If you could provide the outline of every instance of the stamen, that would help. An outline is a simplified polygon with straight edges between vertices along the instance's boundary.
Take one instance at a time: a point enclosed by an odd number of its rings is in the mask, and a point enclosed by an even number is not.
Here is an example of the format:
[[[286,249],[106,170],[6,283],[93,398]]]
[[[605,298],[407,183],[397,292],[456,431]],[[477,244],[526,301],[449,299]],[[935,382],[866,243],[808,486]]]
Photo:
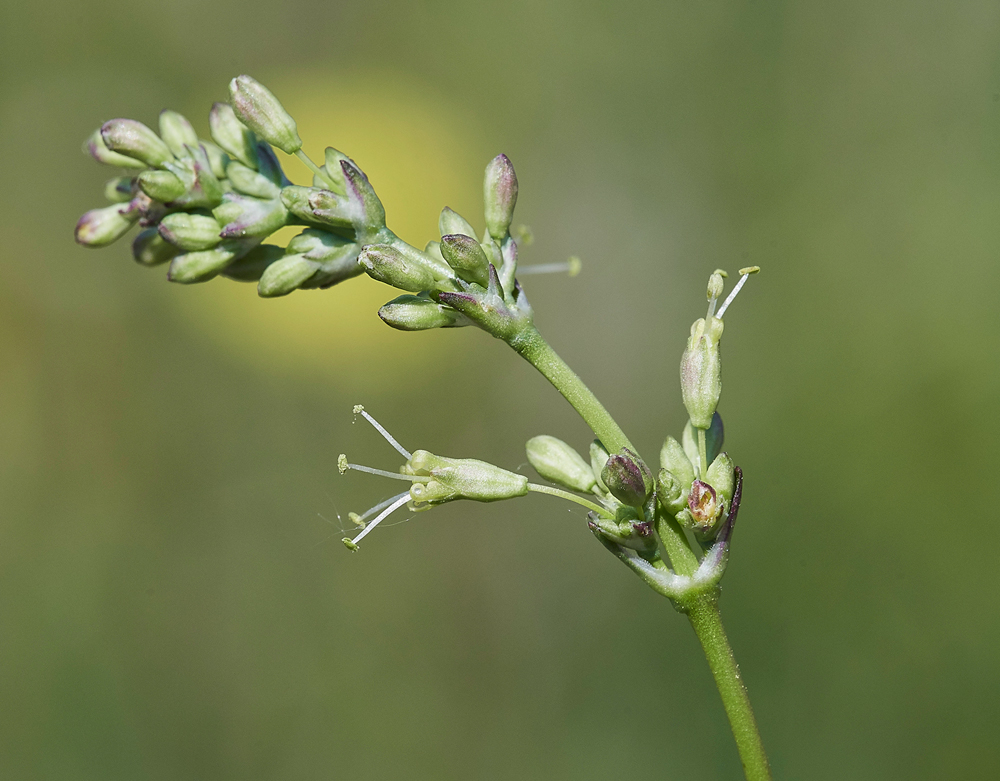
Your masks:
[[[431,478],[427,477],[407,475],[351,463],[345,463],[345,472],[347,469],[359,471],[374,475],[411,482],[428,482]]]
[[[739,270],[741,277],[736,285],[720,308],[715,316],[721,319],[725,312],[736,297],[750,275],[758,273],[760,269],[757,265],[751,267],[743,268]]]
[[[345,539],[345,544],[349,543],[348,547],[356,550],[358,542],[362,539],[378,525],[383,520],[400,507],[410,500],[409,492],[405,492],[393,498],[385,509],[352,540]]]
[[[582,262],[579,257],[573,256],[563,263],[558,263],[523,265],[518,268],[518,276],[536,274],[561,273],[566,273],[571,277],[578,275],[582,267]]]
[[[395,438],[390,435],[386,429],[382,426],[366,411],[362,405],[355,405],[353,409],[354,414],[361,414],[386,440],[391,445],[402,455],[409,460],[413,455],[400,445]]]

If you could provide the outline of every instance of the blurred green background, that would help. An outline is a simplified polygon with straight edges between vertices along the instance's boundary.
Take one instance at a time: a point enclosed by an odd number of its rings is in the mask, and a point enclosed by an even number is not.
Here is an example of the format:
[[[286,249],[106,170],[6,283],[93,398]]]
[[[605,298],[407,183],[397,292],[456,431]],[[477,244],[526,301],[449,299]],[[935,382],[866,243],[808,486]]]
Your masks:
[[[72,243],[77,216],[103,203],[102,184],[111,173],[80,153],[80,142],[105,119],[125,115],[153,124],[163,106],[183,111],[206,133],[208,108],[243,71],[271,86],[292,113],[314,157],[329,143],[352,155],[372,178],[396,231],[415,244],[428,240],[446,203],[480,224],[481,170],[501,150],[513,159],[522,185],[517,217],[537,234],[526,263],[583,257],[582,276],[526,278],[540,330],[584,377],[649,459],[684,422],[676,369],[690,321],[703,314],[707,274],[756,262],[762,267],[725,319],[727,447],[748,476],[722,608],[779,779],[979,779],[1000,776],[1000,589],[997,570],[1000,184],[1000,6],[990,0],[780,3],[762,0],[686,2],[321,2],[5,3],[0,6],[0,138],[2,145],[0,332],[0,777],[7,779],[738,779],[740,766],[705,661],[687,622],[594,542],[579,512],[543,496],[486,506],[458,502],[373,534],[356,556],[339,545],[348,510],[361,511],[397,488],[373,477],[336,474],[336,454],[394,470],[396,455],[350,411],[360,401],[408,447],[485,459],[527,472],[523,441],[546,432],[585,449],[589,431],[555,392],[501,344],[470,330],[405,335],[382,326],[374,311],[395,292],[366,278],[273,302],[225,279],[185,289],[132,262],[126,240],[98,253]],[[290,160],[288,174],[303,183],[305,168]]]

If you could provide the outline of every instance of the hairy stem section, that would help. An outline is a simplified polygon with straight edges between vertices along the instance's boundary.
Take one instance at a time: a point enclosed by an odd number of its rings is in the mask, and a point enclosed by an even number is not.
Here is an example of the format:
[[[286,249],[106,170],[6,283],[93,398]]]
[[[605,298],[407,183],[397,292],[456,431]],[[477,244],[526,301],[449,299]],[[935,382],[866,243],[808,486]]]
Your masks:
[[[701,595],[685,606],[690,622],[701,643],[723,702],[737,746],[747,781],[771,781],[772,776],[749,699],[730,645],[722,624],[717,602],[718,592]]]

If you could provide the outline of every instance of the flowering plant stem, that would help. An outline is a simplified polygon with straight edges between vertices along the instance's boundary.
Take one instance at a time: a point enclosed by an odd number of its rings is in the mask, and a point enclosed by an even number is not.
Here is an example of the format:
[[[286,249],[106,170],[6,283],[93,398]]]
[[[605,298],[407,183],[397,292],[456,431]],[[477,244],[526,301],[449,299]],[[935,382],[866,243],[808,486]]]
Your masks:
[[[635,449],[622,430],[597,398],[576,374],[546,341],[535,327],[529,323],[512,334],[502,336],[513,349],[533,366],[556,388],[578,413],[611,453],[619,452],[622,448]]]
[[[697,599],[687,608],[687,615],[704,651],[723,702],[737,746],[747,781],[770,781],[772,776],[748,695],[723,626],[717,600],[717,589]]]
[[[729,720],[747,781],[771,781],[772,776],[748,695],[722,623],[718,603],[718,585],[678,605],[687,615],[704,651]],[[589,388],[555,351],[531,323],[511,335],[503,337],[512,348],[540,372],[568,401],[612,453],[624,447],[635,450],[626,435]],[[698,565],[698,560],[675,519],[667,517],[660,525],[660,537],[675,569],[679,574],[691,576]],[[698,443],[704,471],[705,467],[705,432],[700,430]],[[531,486],[536,492],[542,487]]]

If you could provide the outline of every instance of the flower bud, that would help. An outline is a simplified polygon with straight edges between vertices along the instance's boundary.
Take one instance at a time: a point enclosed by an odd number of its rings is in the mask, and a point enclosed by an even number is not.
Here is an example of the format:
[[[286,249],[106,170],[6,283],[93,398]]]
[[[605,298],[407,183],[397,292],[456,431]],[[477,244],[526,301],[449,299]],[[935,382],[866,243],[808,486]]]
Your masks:
[[[122,168],[142,169],[146,167],[142,161],[110,150],[104,142],[100,129],[97,129],[84,144],[84,150],[90,154],[93,158],[102,163]]]
[[[185,194],[189,188],[176,174],[162,170],[147,170],[139,174],[138,181],[139,187],[151,198],[162,203],[171,203]]]
[[[258,171],[263,176],[280,188],[289,185],[290,181],[286,178],[275,153],[270,145],[262,141],[257,141],[257,147]]]
[[[432,270],[425,265],[403,255],[398,249],[386,244],[373,244],[365,247],[360,254],[358,261],[368,275],[377,280],[402,290],[414,292],[435,288],[436,279]]]
[[[440,249],[444,259],[460,278],[470,282],[475,282],[485,287],[488,283],[489,273],[489,262],[485,253],[477,240],[466,235],[457,234],[455,235],[444,235],[441,240]]]
[[[282,200],[294,214],[304,221],[343,228],[353,228],[356,216],[355,207],[348,197],[322,188],[310,188],[295,186],[289,186],[282,189]]]
[[[616,518],[612,520],[599,516],[593,512],[588,515],[588,526],[602,537],[624,547],[643,552],[651,552],[657,549],[657,539],[653,531],[653,525],[642,517],[633,507],[619,506],[616,513]]]
[[[325,162],[323,169],[326,180],[321,186],[324,188],[330,187],[333,191],[341,195],[346,195],[346,183],[341,162],[345,160],[351,160],[348,156],[331,147],[325,148]]]
[[[226,171],[230,158],[219,146],[210,142],[200,139],[199,144],[204,151],[212,174],[218,179],[222,179],[226,178]]]
[[[122,236],[140,217],[138,210],[132,210],[119,204],[109,206],[88,211],[79,220],[75,229],[75,240],[82,245],[95,248],[109,245]]]
[[[608,493],[608,488],[601,477],[603,470],[609,459],[610,455],[607,450],[599,440],[595,440],[591,443],[589,451],[590,455],[591,470],[595,478],[597,487],[604,493]]]
[[[442,211],[439,220],[439,230],[442,237],[449,235],[463,235],[474,238],[477,236],[474,228],[462,217],[459,214],[446,206]]]
[[[610,456],[601,473],[602,480],[612,495],[624,504],[641,509],[652,494],[655,482],[652,473],[640,458],[626,447],[620,453]]]
[[[366,175],[349,159],[344,159],[340,163],[344,178],[347,195],[353,206],[355,217],[354,227],[359,233],[359,240],[364,241],[361,229],[365,229],[372,234],[385,227],[385,213],[384,208],[371,185]]]
[[[693,324],[686,348],[682,356],[680,370],[682,398],[694,427],[704,429],[709,429],[721,392],[721,365],[719,345],[724,326],[723,321],[711,316],[708,320],[700,319]]]
[[[668,436],[661,449],[660,456],[660,464],[662,468],[668,470],[684,487],[689,487],[695,476],[692,462],[680,443],[672,437]]]
[[[133,258],[139,263],[146,266],[156,266],[171,260],[180,253],[179,248],[166,241],[159,233],[156,227],[151,227],[143,230],[134,238],[132,245]]]
[[[101,129],[101,136],[107,148],[114,152],[139,160],[151,167],[160,167],[166,162],[174,160],[174,156],[169,148],[155,132],[141,122],[129,119],[114,119],[105,123]]]
[[[260,173],[238,162],[231,162],[226,169],[226,174],[234,189],[243,194],[264,199],[271,199],[278,198],[281,194],[281,188],[276,185],[269,179]]]
[[[231,263],[248,252],[257,243],[257,239],[245,239],[241,240],[227,240],[222,242],[213,249],[186,253],[173,258],[168,271],[168,279],[173,282],[187,284],[206,281],[217,275]]]
[[[112,203],[126,203],[132,200],[134,196],[134,178],[129,176],[124,176],[111,179],[106,183],[104,192],[106,199]]]
[[[711,464],[721,451],[724,440],[724,429],[721,417],[717,411],[712,417],[712,423],[705,433],[706,441],[706,463]],[[683,450],[692,465],[700,465],[699,431],[693,427],[689,421],[685,426],[682,436]]]
[[[297,289],[318,271],[320,265],[300,254],[290,254],[269,265],[262,275],[258,285],[258,294],[265,298],[277,297],[286,295]]]
[[[378,311],[378,316],[388,325],[398,330],[409,331],[417,331],[460,326],[470,324],[468,319],[446,306],[426,297],[411,295],[402,295],[382,306]]]
[[[273,94],[265,87],[250,76],[242,75],[231,80],[229,87],[233,109],[242,122],[261,138],[288,154],[293,154],[302,148],[302,141],[297,132],[296,123]]]
[[[288,218],[288,212],[280,199],[261,200],[231,193],[225,195],[223,203],[213,209],[213,216],[223,227],[220,235],[225,238],[263,237],[269,235],[285,225]]]
[[[542,435],[531,438],[526,445],[527,457],[532,466],[544,479],[575,491],[588,493],[594,488],[596,480],[589,464],[568,444],[552,436]]]
[[[209,118],[211,135],[216,144],[233,159],[237,160],[250,167],[256,169],[257,165],[256,139],[251,131],[238,120],[230,104],[218,102],[213,105]]]
[[[199,214],[194,214],[183,212],[177,212],[164,216],[159,225],[159,233],[165,240],[185,251],[197,251],[211,249],[220,243],[221,226],[213,217]]]
[[[222,276],[241,282],[257,282],[269,266],[285,256],[285,248],[269,244],[262,244],[255,247],[241,257],[236,258],[220,272]]]
[[[528,482],[526,477],[476,459],[454,459],[437,456],[422,449],[414,452],[401,471],[406,475],[432,477],[428,483],[416,482],[411,486],[410,493],[413,508],[418,510],[457,499],[468,499],[484,502],[489,502],[523,496],[528,493]]]
[[[185,145],[197,146],[199,142],[197,135],[190,123],[185,117],[177,112],[165,109],[159,114],[159,122],[160,136],[174,155],[179,158],[186,155]]]
[[[485,220],[488,232],[495,239],[500,241],[508,234],[518,194],[518,183],[512,164],[505,154],[500,154],[492,160],[486,169],[484,183]]]
[[[700,540],[710,539],[713,531],[717,528],[723,516],[723,503],[712,486],[700,480],[695,480],[692,484],[690,493],[688,497],[688,507],[677,515],[677,520],[686,528],[690,528]]]
[[[725,509],[729,507],[733,494],[736,479],[734,463],[727,453],[720,453],[712,462],[707,472],[706,479],[715,490]]]
[[[671,472],[666,469],[661,469],[657,476],[656,494],[660,505],[672,515],[675,515],[686,507],[690,483],[685,483]]]

